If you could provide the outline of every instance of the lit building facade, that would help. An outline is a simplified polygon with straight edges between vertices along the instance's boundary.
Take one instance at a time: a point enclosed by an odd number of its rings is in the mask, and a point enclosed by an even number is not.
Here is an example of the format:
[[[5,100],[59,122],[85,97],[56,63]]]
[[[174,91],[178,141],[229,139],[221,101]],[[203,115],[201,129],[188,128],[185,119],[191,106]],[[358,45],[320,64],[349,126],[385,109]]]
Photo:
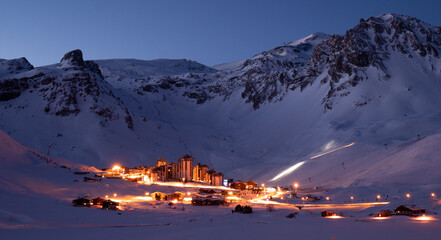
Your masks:
[[[179,180],[182,181],[192,181],[193,179],[193,157],[188,155],[184,155],[182,159],[181,157],[178,161]]]

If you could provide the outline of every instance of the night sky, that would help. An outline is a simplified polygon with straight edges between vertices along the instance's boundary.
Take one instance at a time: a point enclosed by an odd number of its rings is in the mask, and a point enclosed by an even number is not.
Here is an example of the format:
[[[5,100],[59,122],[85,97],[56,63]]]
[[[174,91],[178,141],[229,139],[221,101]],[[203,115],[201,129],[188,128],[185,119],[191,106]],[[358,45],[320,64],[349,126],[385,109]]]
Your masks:
[[[0,0],[0,58],[11,59],[25,56],[35,67],[55,63],[68,51],[79,48],[83,51],[85,59],[130,58],[146,59],[167,58],[188,58],[208,65],[212,65],[244,59],[271,48],[306,36],[315,32],[320,32],[341,34],[358,23],[360,18],[366,18],[390,12],[414,16],[434,25],[441,26],[441,1],[431,0],[365,0],[361,1],[347,0],[304,0],[270,1],[251,0],[243,1],[235,0],[213,1],[203,0],[186,1],[180,0],[170,1],[166,0],[154,1],[113,1],[105,0],[93,1],[89,0],[81,1],[36,1]]]

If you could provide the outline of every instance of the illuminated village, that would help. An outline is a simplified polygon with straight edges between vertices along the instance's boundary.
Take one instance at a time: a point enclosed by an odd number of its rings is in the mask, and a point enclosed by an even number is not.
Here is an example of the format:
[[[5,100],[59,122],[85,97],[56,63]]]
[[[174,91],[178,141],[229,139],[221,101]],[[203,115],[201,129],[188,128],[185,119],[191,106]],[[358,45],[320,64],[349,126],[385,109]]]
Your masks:
[[[397,215],[408,216],[415,220],[424,221],[436,220],[432,215],[426,215],[426,210],[411,204],[397,206],[391,210],[390,203],[386,197],[379,194],[372,197],[370,201],[363,199],[358,199],[352,195],[348,196],[347,202],[335,201],[327,193],[327,189],[319,187],[307,188],[302,188],[298,182],[294,183],[290,186],[266,186],[265,183],[258,184],[251,180],[244,182],[231,179],[225,179],[223,174],[199,163],[193,165],[193,156],[185,155],[176,162],[169,162],[165,159],[159,158],[154,166],[141,166],[134,168],[129,168],[117,165],[100,173],[96,173],[94,178],[84,177],[84,182],[95,182],[104,179],[124,180],[143,185],[154,185],[160,187],[164,191],[146,192],[141,196],[123,195],[112,193],[91,199],[80,197],[72,201],[73,206],[89,207],[123,211],[131,208],[131,206],[143,204],[166,204],[176,210],[176,205],[211,206],[230,208],[232,213],[240,213],[249,214],[253,213],[253,208],[268,211],[275,211],[275,209],[293,209],[297,211],[319,211],[321,217],[332,219],[345,219],[344,212],[357,211],[372,208],[381,210],[369,213],[369,218],[373,220],[385,220]],[[412,197],[410,193],[406,193],[401,198],[409,201]],[[314,157],[318,157],[342,149],[338,148]],[[170,187],[184,189],[180,191],[169,192]],[[436,194],[432,192],[427,197],[436,200]],[[285,216],[289,219],[297,216],[298,212]],[[75,172],[80,175],[89,173]]]

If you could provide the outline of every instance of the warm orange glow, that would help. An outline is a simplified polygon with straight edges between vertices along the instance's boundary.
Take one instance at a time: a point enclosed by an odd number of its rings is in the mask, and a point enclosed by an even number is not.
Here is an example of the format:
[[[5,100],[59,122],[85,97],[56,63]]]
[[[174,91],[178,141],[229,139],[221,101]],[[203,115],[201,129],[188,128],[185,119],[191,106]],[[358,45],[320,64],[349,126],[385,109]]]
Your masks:
[[[371,219],[380,220],[385,220],[390,218],[388,217],[381,217],[381,215],[378,217],[374,217]]]
[[[187,197],[182,200],[189,202],[187,201],[192,201],[192,198],[191,197]]]
[[[113,165],[115,166],[111,169],[114,171],[118,171],[122,168],[118,165]]]
[[[175,200],[170,201],[173,203],[177,203],[179,201],[175,199]]]
[[[436,194],[435,193],[431,193],[431,195],[432,197],[436,197]]]
[[[112,195],[115,197],[117,197],[117,194],[115,193]]]
[[[225,199],[232,200],[240,200],[240,198],[236,196],[227,196],[229,197],[225,197]]]
[[[326,200],[329,201],[331,199],[328,197],[326,197]]]
[[[421,216],[414,218],[415,220],[422,221],[429,221],[434,220],[433,217],[428,216],[424,215],[422,216]]]
[[[146,192],[145,195],[148,196],[149,194],[149,192]]]
[[[407,198],[410,198],[411,196],[408,192],[406,195]]]
[[[284,199],[282,195],[281,200],[283,200]]]
[[[298,183],[295,183],[294,186],[296,188],[300,187],[299,186]]]
[[[227,187],[221,186],[216,186],[201,184],[196,183],[192,182],[188,182],[184,184],[183,182],[152,182],[138,181],[138,183],[146,185],[153,185],[168,186],[177,187],[196,188],[216,189],[223,190],[230,190],[232,189]]]
[[[141,196],[137,196],[133,198],[133,200],[137,200],[148,201],[152,201],[153,199],[153,198],[149,196],[147,197]]]
[[[352,200],[354,200],[354,197],[352,196],[349,198]]]
[[[106,200],[108,197],[108,195],[105,195]]]
[[[234,193],[230,191],[229,193],[228,191],[228,195],[232,195]]]
[[[377,199],[380,199],[381,197],[381,195],[377,195]]]
[[[189,192],[187,192],[187,195],[190,196],[192,194]]]
[[[266,185],[263,183],[260,185],[263,187]]]
[[[327,216],[326,218],[334,219],[338,219],[343,218],[342,216],[334,215],[332,216]]]

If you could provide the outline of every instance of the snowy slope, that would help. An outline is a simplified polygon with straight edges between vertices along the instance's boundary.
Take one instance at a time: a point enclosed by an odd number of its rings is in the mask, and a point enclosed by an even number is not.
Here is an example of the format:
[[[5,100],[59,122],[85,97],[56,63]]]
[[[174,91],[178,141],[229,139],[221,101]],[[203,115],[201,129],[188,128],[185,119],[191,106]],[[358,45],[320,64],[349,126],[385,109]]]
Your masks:
[[[393,148],[420,137],[430,136],[441,131],[439,103],[441,103],[440,40],[440,29],[414,18],[398,15],[386,14],[363,21],[342,36],[315,33],[305,38],[258,54],[249,59],[214,70],[194,62],[182,60],[112,60],[84,61],[78,52],[68,53],[59,64],[32,69],[14,74],[9,81],[26,83],[6,100],[0,102],[0,128],[18,141],[49,155],[101,168],[108,167],[117,162],[127,166],[150,165],[160,156],[174,161],[184,153],[194,154],[196,162],[208,164],[232,178],[246,180],[250,178],[260,181],[268,181],[285,169],[324,151],[355,142],[355,146],[344,150],[358,149],[362,154],[387,147]],[[335,163],[320,162],[320,169],[312,168],[306,163],[298,170],[279,180],[277,184],[290,184],[298,178],[303,182],[320,171],[335,168]],[[352,185],[357,179],[350,178],[332,184],[336,187]],[[369,164],[389,160],[371,155]],[[318,184],[328,183],[335,175],[322,178]],[[3,84],[0,91],[9,92],[8,84]],[[355,155],[341,155],[346,162]]]

